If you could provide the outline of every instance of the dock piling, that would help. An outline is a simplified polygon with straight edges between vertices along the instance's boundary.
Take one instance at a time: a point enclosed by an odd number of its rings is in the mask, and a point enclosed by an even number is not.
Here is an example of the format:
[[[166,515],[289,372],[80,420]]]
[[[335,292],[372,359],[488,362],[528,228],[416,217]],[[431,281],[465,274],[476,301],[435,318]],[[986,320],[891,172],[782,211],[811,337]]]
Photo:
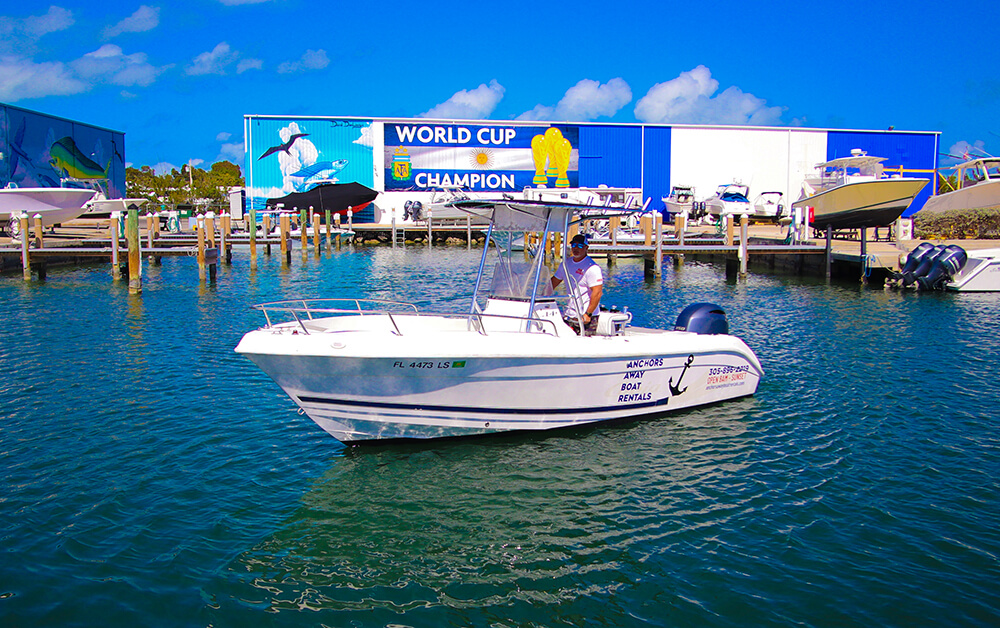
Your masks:
[[[34,214],[34,230],[35,248],[44,248],[44,239],[43,234],[44,230],[42,224],[42,218],[40,214]]]
[[[206,244],[205,223],[201,217],[196,220],[197,244],[197,262],[199,269],[199,277],[201,281],[205,281],[206,271],[206,253],[205,255]]]
[[[23,270],[23,279],[30,282],[31,276],[30,255],[29,251],[28,228],[28,216],[26,212],[22,212],[18,220],[20,229],[22,262]]]
[[[116,281],[121,277],[120,261],[119,256],[120,243],[119,230],[119,224],[120,211],[112,211],[109,226],[109,237],[111,242],[112,252],[112,279]]]
[[[318,257],[320,254],[320,216],[318,212],[314,212],[312,216],[313,220],[313,239],[314,255]]]
[[[128,263],[129,281],[128,286],[130,294],[137,294],[141,292],[141,256],[140,249],[139,228],[138,209],[133,205],[128,211],[127,215],[126,234],[126,238],[128,249]]]
[[[748,267],[748,226],[749,220],[748,215],[744,214],[740,216],[740,245],[739,249],[740,265],[740,278],[746,278]]]

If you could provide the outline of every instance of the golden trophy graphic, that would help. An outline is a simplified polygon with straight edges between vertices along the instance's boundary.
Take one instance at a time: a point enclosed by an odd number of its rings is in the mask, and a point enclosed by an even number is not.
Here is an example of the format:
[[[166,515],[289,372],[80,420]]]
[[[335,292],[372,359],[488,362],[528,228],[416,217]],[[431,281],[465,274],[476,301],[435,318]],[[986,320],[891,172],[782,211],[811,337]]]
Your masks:
[[[555,127],[551,127],[544,133],[548,157],[548,167],[546,171],[546,176],[556,177],[558,173],[555,160],[557,148],[563,138],[561,131]]]
[[[566,139],[560,136],[554,151],[556,156],[555,162],[557,171],[557,178],[555,183],[555,187],[560,188],[568,188],[570,184],[567,174],[571,156],[572,148],[571,143]]]
[[[537,186],[545,186],[547,183],[547,177],[545,171],[547,156],[546,138],[540,134],[533,137],[531,143],[531,149],[533,161],[535,169],[535,175],[532,182]]]

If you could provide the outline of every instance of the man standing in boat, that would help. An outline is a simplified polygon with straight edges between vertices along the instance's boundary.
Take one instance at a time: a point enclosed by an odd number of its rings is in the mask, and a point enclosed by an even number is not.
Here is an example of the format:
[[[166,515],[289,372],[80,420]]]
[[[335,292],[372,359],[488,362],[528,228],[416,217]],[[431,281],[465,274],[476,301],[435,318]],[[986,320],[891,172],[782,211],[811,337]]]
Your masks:
[[[560,264],[551,280],[553,290],[569,277],[567,284],[568,303],[564,311],[564,320],[579,335],[581,317],[586,335],[592,335],[597,329],[597,313],[603,288],[603,274],[600,267],[588,255],[588,243],[586,235],[578,234],[571,239],[571,258]]]

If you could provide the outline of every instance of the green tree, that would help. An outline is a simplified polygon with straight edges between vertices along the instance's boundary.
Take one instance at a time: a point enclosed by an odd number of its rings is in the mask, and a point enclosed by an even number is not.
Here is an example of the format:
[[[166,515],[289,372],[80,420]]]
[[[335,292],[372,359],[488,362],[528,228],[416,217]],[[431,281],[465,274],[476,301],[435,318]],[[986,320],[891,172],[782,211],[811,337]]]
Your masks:
[[[173,169],[168,173],[157,175],[149,165],[138,168],[130,167],[126,169],[126,195],[131,198],[145,198],[154,204],[166,204],[173,205],[198,201],[216,204],[223,203],[227,198],[229,188],[244,186],[244,179],[238,166],[227,161],[213,163],[210,169],[192,168],[186,164],[179,169]]]

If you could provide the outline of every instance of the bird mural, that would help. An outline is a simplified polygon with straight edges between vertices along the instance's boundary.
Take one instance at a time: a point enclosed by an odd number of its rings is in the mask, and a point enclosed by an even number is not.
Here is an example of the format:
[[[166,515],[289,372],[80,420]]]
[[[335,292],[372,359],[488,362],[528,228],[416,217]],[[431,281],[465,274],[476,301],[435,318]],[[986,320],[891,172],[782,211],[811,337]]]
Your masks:
[[[270,147],[257,159],[260,160],[274,153],[281,151],[290,154],[290,148],[298,138],[310,135],[306,133],[298,133],[291,135],[288,141],[282,144]]]

